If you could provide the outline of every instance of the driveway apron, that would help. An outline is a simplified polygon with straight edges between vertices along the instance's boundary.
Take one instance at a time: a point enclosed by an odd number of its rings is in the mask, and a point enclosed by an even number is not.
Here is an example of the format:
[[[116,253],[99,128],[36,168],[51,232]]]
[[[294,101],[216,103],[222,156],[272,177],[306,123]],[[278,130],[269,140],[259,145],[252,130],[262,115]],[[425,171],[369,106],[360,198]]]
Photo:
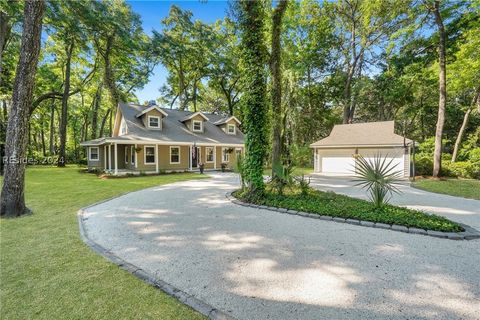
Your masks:
[[[238,178],[232,174],[213,174],[211,179],[183,182],[142,190],[87,208],[84,213],[84,228],[89,238],[123,259],[145,270],[173,286],[238,319],[479,319],[480,301],[480,240],[455,241],[319,220],[237,205],[229,201],[224,194],[239,187]],[[462,206],[457,213],[449,213],[463,221],[478,223],[478,214]],[[437,207],[453,206],[442,202]]]

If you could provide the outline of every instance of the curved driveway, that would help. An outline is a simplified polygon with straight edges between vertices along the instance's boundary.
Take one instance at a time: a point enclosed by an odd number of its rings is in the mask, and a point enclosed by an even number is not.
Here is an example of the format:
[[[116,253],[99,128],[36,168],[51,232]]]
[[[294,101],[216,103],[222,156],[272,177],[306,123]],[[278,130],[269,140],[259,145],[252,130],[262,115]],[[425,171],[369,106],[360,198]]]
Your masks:
[[[479,319],[480,301],[480,240],[455,241],[325,221],[235,205],[225,198],[225,193],[238,187],[237,178],[231,174],[215,174],[213,179],[190,181],[152,188],[132,193],[86,209],[84,226],[89,238],[122,258],[140,267],[181,290],[239,319]]]

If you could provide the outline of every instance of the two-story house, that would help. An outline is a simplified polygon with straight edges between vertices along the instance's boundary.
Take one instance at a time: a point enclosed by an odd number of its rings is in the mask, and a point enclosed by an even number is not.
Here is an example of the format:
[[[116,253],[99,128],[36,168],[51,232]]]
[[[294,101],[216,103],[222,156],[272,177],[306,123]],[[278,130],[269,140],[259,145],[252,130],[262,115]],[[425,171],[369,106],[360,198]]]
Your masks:
[[[109,172],[116,175],[131,173],[152,173],[195,170],[203,163],[205,170],[220,169],[222,165],[232,168],[235,164],[237,156],[244,152],[244,136],[239,128],[240,122],[235,116],[226,116],[162,108],[158,106],[144,106],[128,103],[120,103],[117,110],[112,137],[104,137],[80,143],[87,148],[88,168]]]

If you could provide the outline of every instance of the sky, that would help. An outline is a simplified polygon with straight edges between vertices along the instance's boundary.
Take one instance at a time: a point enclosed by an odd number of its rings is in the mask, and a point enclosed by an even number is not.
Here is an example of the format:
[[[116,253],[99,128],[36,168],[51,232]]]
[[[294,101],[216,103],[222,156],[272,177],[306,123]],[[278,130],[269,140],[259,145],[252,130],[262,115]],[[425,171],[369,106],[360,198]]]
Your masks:
[[[190,10],[193,14],[193,20],[200,20],[206,23],[211,23],[226,16],[229,5],[227,1],[195,1],[127,1],[131,6],[133,11],[137,13],[141,16],[144,31],[150,36],[153,29],[161,31],[161,20],[168,16],[169,9],[173,3],[184,10]],[[140,103],[151,100],[155,100],[160,96],[159,89],[165,83],[168,72],[162,65],[157,65],[144,88],[135,92],[138,98]]]

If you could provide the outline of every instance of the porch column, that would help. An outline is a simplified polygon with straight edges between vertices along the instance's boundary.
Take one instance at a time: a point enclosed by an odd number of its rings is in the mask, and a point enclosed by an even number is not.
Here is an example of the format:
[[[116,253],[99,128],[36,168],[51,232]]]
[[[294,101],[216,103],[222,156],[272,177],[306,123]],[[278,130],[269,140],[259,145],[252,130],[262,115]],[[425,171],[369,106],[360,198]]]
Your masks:
[[[137,150],[137,144],[135,144],[135,151],[134,149],[135,155],[135,160],[134,158],[135,165],[136,170],[138,167],[138,160],[137,153],[138,155]]]
[[[117,175],[118,173],[118,158],[117,151],[118,153],[117,147],[117,143],[114,143],[114,174]]]
[[[214,146],[213,149],[214,164],[214,168],[216,171],[217,167],[217,163],[216,159],[217,160],[216,156],[216,152],[217,146]]]
[[[191,172],[192,170],[192,150],[193,146],[190,146],[189,149],[189,158],[190,162],[189,163],[189,168]]]
[[[106,171],[107,167],[106,169],[107,165],[107,147],[108,146],[104,145],[104,171]]]
[[[108,147],[108,168],[110,172],[112,168],[111,157],[111,144],[109,144]]]
[[[156,172],[158,175],[159,171],[159,164],[158,157],[159,159],[158,148],[158,144],[155,144],[155,160]]]

